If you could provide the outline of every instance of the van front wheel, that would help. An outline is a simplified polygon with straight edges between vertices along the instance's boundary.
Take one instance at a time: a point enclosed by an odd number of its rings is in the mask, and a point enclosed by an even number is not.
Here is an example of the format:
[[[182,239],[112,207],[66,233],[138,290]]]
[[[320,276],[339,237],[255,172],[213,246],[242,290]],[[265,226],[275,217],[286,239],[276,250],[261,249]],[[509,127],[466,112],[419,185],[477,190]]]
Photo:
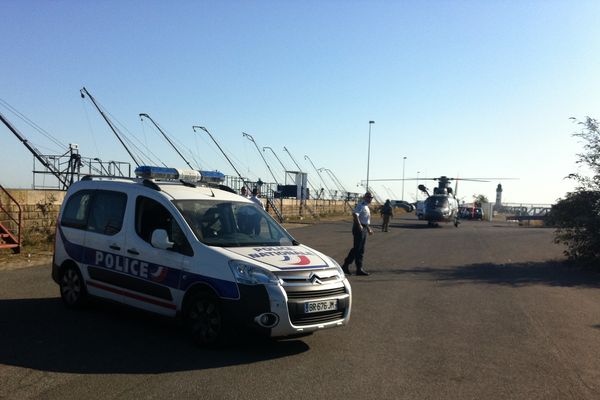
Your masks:
[[[220,305],[217,298],[208,294],[200,293],[193,296],[188,302],[185,313],[185,321],[193,340],[198,346],[211,346],[217,344],[222,337],[223,329],[223,320]]]

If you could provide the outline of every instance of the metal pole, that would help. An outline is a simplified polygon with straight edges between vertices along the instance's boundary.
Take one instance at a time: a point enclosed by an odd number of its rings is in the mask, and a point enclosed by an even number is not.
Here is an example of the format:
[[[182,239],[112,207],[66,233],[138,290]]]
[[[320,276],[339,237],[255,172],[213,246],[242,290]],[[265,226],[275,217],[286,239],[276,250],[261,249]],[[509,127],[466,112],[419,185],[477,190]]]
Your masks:
[[[330,169],[324,168],[319,168],[319,171],[323,171],[323,170],[327,172],[330,178],[334,184],[338,189],[343,196],[345,196],[346,190],[336,178],[332,171]]]
[[[293,157],[287,148],[284,146],[283,148],[288,154],[296,166],[298,168],[299,172],[303,172],[301,168],[294,158]]]
[[[313,167],[313,168],[317,173],[322,183],[329,193],[330,197],[332,196],[331,190],[330,190],[326,184],[317,168],[315,166],[311,159],[306,155],[304,156],[305,160],[308,160]]]
[[[342,191],[347,191],[347,190],[341,182],[333,172],[333,171],[329,169],[325,169],[333,178],[336,183],[344,190]]]
[[[371,125],[375,123],[375,121],[369,121],[369,127],[368,146],[368,151],[367,170],[366,189],[368,192],[369,190],[369,178],[370,158],[370,152],[371,132]]]
[[[265,146],[267,147],[263,147],[263,152],[267,149],[271,150],[271,151],[275,157],[282,167],[282,168],[284,172],[284,178],[287,183],[286,168],[274,151],[271,147]]]
[[[404,187],[405,169],[405,160],[407,159],[406,155],[404,158],[403,156],[403,165],[402,182],[402,202],[404,199]]]
[[[35,189],[35,158],[54,175],[57,179],[63,186],[63,189],[67,189],[69,187],[69,183],[66,178],[62,176],[61,172],[54,167],[35,147],[34,148],[25,137],[21,135],[19,131],[7,120],[1,112],[0,115],[0,122],[4,123],[7,127],[21,142],[34,156],[33,167],[33,186]]]
[[[190,169],[195,170],[192,166],[188,161],[181,153],[165,133],[159,126],[148,114],[144,113],[139,114],[141,121],[143,116],[150,120],[163,136],[171,146],[184,161],[190,168]]]
[[[244,179],[226,154],[223,150],[219,144],[214,138],[207,128],[200,126],[193,126],[193,131],[196,132],[196,128],[198,128],[206,132],[213,141],[218,148],[237,174],[241,181],[243,186],[247,188],[247,190],[251,190],[250,189],[247,185]]]
[[[303,172],[302,169],[288,150],[284,145],[283,150],[288,153],[289,156],[298,169],[298,171],[302,173]],[[310,182],[307,178],[307,182],[310,187],[313,191],[313,198],[318,198],[318,192]],[[315,196],[315,192],[317,195],[317,196]]]
[[[334,199],[337,197],[337,193],[340,192],[340,194],[344,192],[343,191],[338,185],[336,181],[332,178],[331,174],[328,173],[325,168],[319,168],[318,171],[320,172],[324,171],[327,172],[327,176],[329,176],[330,181],[334,183],[335,190],[333,191],[332,195],[332,199]]]
[[[242,135],[248,139],[249,140],[253,142],[256,148],[268,169],[276,184],[279,185],[279,184],[273,172],[270,167],[259,148],[256,143],[252,135],[242,132]]]
[[[92,102],[101,115],[107,123],[119,141],[125,149],[130,156],[134,162],[139,168],[140,164],[126,145],[120,136],[116,131],[111,122],[97,104],[93,96],[89,93],[85,87],[80,90],[81,98],[85,98],[86,95]]]

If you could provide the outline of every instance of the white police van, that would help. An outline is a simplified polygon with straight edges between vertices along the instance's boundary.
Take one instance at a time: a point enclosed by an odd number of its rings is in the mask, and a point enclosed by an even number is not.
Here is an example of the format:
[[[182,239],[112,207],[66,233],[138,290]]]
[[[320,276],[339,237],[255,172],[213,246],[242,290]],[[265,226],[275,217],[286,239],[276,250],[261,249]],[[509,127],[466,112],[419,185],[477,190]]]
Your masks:
[[[136,171],[137,179],[99,177],[87,177],[69,187],[58,217],[52,276],[59,285],[62,299],[67,307],[78,307],[84,303],[88,295],[104,298],[168,316],[181,316],[197,344],[208,345],[217,342],[225,332],[236,327],[252,327],[272,337],[279,337],[307,333],[320,329],[345,325],[349,320],[351,308],[351,288],[340,267],[335,260],[299,243],[267,213],[249,200],[234,193],[200,184],[198,171],[151,167],[139,167]]]

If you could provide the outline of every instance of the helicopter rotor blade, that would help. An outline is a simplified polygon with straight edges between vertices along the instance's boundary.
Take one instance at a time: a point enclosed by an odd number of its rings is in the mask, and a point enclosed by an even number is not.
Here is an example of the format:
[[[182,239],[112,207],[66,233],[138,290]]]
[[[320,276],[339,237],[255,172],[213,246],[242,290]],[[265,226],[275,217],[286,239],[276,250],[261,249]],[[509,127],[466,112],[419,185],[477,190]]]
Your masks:
[[[370,181],[403,181],[422,180],[435,180],[440,178],[403,178],[405,179],[399,178],[390,178],[388,179],[370,179]]]
[[[380,182],[387,181],[401,181],[424,180],[432,180],[436,181],[443,180],[447,180],[449,181],[456,180],[479,182],[489,182],[493,180],[519,180],[519,178],[496,178],[498,177],[492,178],[460,178],[438,177],[430,178],[422,177],[417,178],[399,178],[377,179],[370,179],[370,181],[382,181]]]
[[[479,181],[488,182],[492,180],[518,180],[521,178],[510,178],[494,177],[488,178],[490,177],[485,177],[483,178],[453,178],[456,180],[476,181]]]

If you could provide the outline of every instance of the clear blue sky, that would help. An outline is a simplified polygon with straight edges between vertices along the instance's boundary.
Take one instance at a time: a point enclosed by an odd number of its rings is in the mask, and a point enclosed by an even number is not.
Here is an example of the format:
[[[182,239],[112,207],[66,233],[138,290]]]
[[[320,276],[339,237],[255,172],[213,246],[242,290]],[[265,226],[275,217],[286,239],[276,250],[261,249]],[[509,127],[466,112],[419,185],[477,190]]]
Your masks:
[[[138,113],[149,113],[165,130],[195,152],[204,169],[218,169],[228,174],[234,173],[206,138],[192,132],[192,125],[206,125],[236,159],[244,175],[271,180],[253,144],[241,136],[242,131],[253,134],[259,146],[271,146],[290,170],[294,166],[282,147],[286,146],[316,181],[314,171],[303,155],[308,155],[318,167],[330,168],[350,190],[361,191],[357,184],[366,178],[368,121],[373,119],[370,178],[402,178],[402,157],[406,156],[405,177],[417,176],[516,177],[518,181],[504,181],[504,201],[551,203],[574,187],[562,178],[577,169],[575,155],[582,147],[572,135],[578,128],[568,117],[600,116],[600,1],[218,1],[190,2],[144,1],[2,1],[0,81],[0,97],[65,143],[79,143],[83,156],[130,161],[89,101],[79,98],[79,89],[84,86],[132,133],[169,164],[183,166],[183,162],[164,143],[147,122],[140,123]],[[32,156],[4,126],[0,126],[0,158],[14,167],[3,167],[0,184],[9,187],[30,187]],[[0,106],[0,110],[41,150],[56,153],[62,151]],[[460,183],[458,196],[470,200],[472,195],[482,193],[493,199],[498,180],[488,183]],[[401,196],[402,183],[392,182],[373,185],[383,197]],[[416,183],[406,182],[404,198],[414,199]],[[279,164],[269,155],[275,173],[281,175]]]

